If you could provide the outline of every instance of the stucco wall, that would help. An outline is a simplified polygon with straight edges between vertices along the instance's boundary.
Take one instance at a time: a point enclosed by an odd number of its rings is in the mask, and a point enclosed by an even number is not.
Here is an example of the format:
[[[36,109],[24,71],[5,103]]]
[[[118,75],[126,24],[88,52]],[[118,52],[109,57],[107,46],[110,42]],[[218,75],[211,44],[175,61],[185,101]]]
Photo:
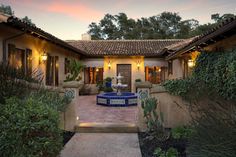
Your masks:
[[[118,57],[105,57],[104,60],[104,78],[109,77],[113,77],[117,76],[117,64],[131,64],[131,88],[133,93],[135,91],[135,87],[134,85],[135,79],[138,79],[145,80],[144,63],[144,58],[142,57],[124,57],[126,58]],[[138,70],[137,66],[137,62],[139,61],[140,63],[140,67]],[[108,66],[109,60],[111,64],[111,68],[109,70]],[[114,78],[113,81],[114,85],[116,82],[116,81]]]
[[[73,52],[60,47],[48,42],[45,40],[40,39],[27,34],[26,34],[10,40],[7,40],[7,45],[9,44],[13,44],[17,47],[15,48],[26,49],[31,49],[32,51],[32,66],[33,70],[36,69],[44,74],[44,83],[45,81],[45,71],[46,67],[45,63],[39,63],[40,57],[44,52],[44,50],[50,55],[59,57],[59,62],[58,60],[59,66],[59,85],[62,83],[65,78],[64,69],[64,61],[66,57],[69,58],[75,58],[79,59],[79,55],[78,55]],[[1,25],[0,26],[0,56],[2,61],[3,48],[2,50],[2,48],[3,42],[2,44],[2,39],[7,38],[16,34],[17,34],[21,33],[18,30],[12,29],[8,27],[7,28]],[[8,45],[7,47],[6,45],[7,51],[8,53]]]
[[[179,59],[174,59],[172,63],[172,68],[173,66],[172,72],[173,73],[169,75],[168,78],[169,79],[176,79],[183,78],[184,74],[184,69],[183,62],[181,58],[177,58]]]
[[[171,128],[179,126],[187,125],[190,122],[191,118],[187,105],[188,103],[182,100],[182,98],[175,96],[171,95],[167,92],[154,92],[156,93],[152,93],[151,96],[157,98],[157,99],[159,103],[157,108],[159,113],[161,112],[163,115],[164,123],[164,127],[167,128]]]

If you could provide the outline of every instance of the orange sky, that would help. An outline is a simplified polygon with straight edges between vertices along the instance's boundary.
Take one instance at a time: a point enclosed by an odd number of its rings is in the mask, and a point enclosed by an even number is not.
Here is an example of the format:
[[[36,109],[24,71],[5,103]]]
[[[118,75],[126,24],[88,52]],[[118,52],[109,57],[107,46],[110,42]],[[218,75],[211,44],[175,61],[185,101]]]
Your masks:
[[[10,5],[15,12],[15,16],[22,17],[26,15],[31,18],[34,23],[39,27],[48,32],[62,39],[80,39],[82,33],[88,32],[88,25],[92,22],[98,22],[106,13],[115,14],[122,12],[126,13],[129,17],[136,18],[153,16],[165,11],[178,12],[180,16],[184,19],[189,19],[193,18],[196,19],[202,23],[212,22],[210,19],[210,15],[214,13],[232,13],[236,14],[236,0],[0,0],[0,4]]]

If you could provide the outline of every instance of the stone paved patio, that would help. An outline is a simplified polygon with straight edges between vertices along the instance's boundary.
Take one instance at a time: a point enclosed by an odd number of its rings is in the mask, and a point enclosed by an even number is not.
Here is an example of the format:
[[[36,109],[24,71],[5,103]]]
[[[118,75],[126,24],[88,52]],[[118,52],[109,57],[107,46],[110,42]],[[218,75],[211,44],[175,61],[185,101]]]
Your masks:
[[[86,122],[86,123],[90,122],[92,123],[96,122],[103,123],[137,123],[138,113],[138,109],[136,106],[126,107],[108,107],[104,106],[96,105],[96,95],[91,95],[89,96],[79,96],[79,97],[75,106],[77,115],[79,115],[79,121],[83,123]]]
[[[60,157],[142,157],[139,145],[138,136],[136,133],[131,134],[119,133],[78,133],[73,136],[73,137],[66,145],[64,148],[61,152]]]

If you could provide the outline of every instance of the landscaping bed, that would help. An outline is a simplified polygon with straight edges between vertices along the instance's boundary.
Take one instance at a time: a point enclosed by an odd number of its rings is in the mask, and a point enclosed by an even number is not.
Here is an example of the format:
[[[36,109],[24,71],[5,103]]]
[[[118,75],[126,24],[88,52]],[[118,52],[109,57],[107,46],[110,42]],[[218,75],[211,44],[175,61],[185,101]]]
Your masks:
[[[65,146],[67,142],[69,142],[70,139],[74,136],[75,132],[65,131],[63,131],[63,146]]]
[[[154,152],[158,147],[162,149],[163,151],[167,151],[170,148],[175,148],[178,152],[178,157],[186,157],[186,154],[187,140],[181,139],[174,139],[172,138],[162,141],[155,138],[151,138],[148,133],[144,132],[139,132],[138,134],[139,140],[142,156],[143,157],[155,157]]]

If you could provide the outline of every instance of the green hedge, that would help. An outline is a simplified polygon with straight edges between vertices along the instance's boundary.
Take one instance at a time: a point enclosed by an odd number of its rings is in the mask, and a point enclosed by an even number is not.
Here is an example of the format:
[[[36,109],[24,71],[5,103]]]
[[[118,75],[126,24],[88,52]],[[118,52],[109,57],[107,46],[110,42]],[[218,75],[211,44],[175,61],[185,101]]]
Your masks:
[[[163,84],[164,86],[170,93],[184,97],[193,97],[189,94],[193,94],[193,90],[195,96],[198,95],[207,94],[208,96],[213,95],[218,95],[223,98],[227,100],[231,100],[236,101],[236,49],[228,52],[202,52],[199,56],[196,61],[196,65],[190,78],[177,80],[172,80],[168,81]]]
[[[17,98],[11,98],[7,100],[5,105],[0,106],[1,113],[0,120],[0,128],[1,132],[0,139],[0,156],[5,157],[52,157],[58,155],[58,154],[62,147],[62,138],[60,129],[58,127],[59,121],[59,117],[58,112],[47,104],[41,101],[39,101],[33,97],[30,97],[24,100],[21,100]]]

